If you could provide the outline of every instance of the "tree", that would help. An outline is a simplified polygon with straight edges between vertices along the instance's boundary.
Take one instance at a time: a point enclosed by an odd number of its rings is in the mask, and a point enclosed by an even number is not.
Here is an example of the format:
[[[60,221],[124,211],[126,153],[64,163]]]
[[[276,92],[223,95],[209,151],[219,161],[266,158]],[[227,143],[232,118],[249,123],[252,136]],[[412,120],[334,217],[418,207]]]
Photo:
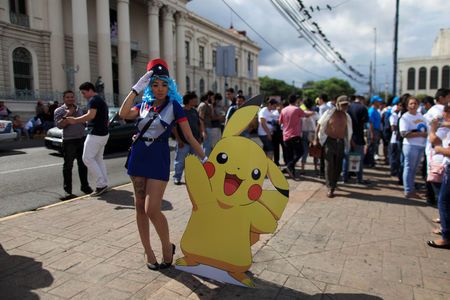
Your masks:
[[[306,82],[303,86],[303,92],[304,96],[313,99],[317,98],[321,94],[326,93],[330,98],[337,97],[341,95],[352,95],[357,91],[345,80],[340,79],[333,77],[332,78],[325,80],[318,81],[314,82],[315,81],[310,81]]]
[[[282,99],[287,99],[289,95],[293,94],[297,94],[301,95],[302,93],[301,89],[297,88],[294,86],[286,83],[285,81],[277,79],[274,79],[267,76],[264,76],[259,78],[260,84],[260,89],[262,93],[266,94],[266,96],[274,95],[281,96]]]

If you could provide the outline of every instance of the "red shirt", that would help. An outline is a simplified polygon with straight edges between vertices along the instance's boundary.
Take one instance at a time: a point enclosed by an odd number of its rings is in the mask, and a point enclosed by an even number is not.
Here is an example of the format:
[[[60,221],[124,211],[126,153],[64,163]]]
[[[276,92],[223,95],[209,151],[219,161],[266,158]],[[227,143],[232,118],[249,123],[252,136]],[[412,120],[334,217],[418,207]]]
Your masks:
[[[283,140],[286,141],[294,137],[301,137],[302,127],[301,129],[302,124],[301,119],[307,116],[306,115],[303,110],[298,107],[293,105],[286,106],[288,107],[283,108],[280,115],[279,122],[282,126],[283,134]]]

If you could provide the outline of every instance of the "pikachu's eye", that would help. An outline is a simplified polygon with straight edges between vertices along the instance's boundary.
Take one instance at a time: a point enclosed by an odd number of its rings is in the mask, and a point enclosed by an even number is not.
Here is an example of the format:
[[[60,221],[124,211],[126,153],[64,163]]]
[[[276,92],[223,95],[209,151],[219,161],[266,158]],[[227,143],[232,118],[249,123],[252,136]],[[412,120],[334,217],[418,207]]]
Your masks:
[[[256,169],[253,170],[251,175],[254,180],[258,180],[260,178],[261,174],[260,170],[256,168]]]
[[[217,155],[216,159],[219,164],[225,164],[227,162],[228,158],[227,154],[223,152],[222,152]]]

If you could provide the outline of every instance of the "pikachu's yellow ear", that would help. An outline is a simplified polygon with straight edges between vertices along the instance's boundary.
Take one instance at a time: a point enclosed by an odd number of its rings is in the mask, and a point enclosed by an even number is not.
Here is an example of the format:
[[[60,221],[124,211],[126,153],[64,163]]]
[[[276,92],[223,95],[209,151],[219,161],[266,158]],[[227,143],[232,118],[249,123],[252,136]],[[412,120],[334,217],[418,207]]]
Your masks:
[[[255,116],[259,109],[259,107],[255,105],[252,105],[243,107],[237,109],[229,120],[226,125],[223,133],[223,137],[235,136],[240,135],[243,130],[246,129]]]

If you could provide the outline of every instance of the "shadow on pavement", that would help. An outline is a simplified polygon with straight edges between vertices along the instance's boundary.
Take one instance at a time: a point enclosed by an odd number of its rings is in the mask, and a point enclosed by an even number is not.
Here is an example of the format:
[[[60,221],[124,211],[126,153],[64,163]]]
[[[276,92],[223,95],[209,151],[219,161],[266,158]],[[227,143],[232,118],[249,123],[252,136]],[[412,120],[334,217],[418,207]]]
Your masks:
[[[0,149],[0,157],[7,156],[20,155],[25,154],[27,153],[23,151],[13,150],[6,150]]]
[[[246,273],[252,277],[256,287],[254,288],[246,288],[218,282],[205,278],[201,280],[197,276],[174,269],[160,272],[165,275],[176,280],[194,292],[199,299],[259,299],[290,299],[325,300],[330,299],[335,300],[339,299],[346,300],[383,300],[380,297],[361,293],[356,294],[346,293],[317,293],[312,295],[283,286],[277,284],[273,282],[264,280],[258,278],[254,278],[251,273]],[[320,291],[319,286],[316,291]],[[208,283],[208,285],[203,283],[204,282]]]
[[[42,267],[42,263],[37,261],[32,258],[18,255],[9,255],[0,244],[0,283],[1,299],[41,299],[38,295],[32,292],[32,290],[48,287],[53,283],[54,279],[50,272]]]
[[[132,192],[125,190],[119,190],[113,189],[97,198],[100,200],[102,200],[112,204],[119,205],[114,210],[130,209],[134,209],[134,197]],[[173,209],[172,205],[169,201],[162,199],[161,210],[164,211],[168,211]]]
[[[354,190],[346,188],[341,186],[337,192],[336,191],[336,196],[347,196],[357,200],[374,201],[386,203],[403,205],[412,206],[416,206],[425,207],[429,205],[423,200],[407,199],[403,197],[399,197],[390,195],[386,196],[387,195],[377,195],[366,193],[357,192]],[[344,191],[345,195],[342,195]]]

